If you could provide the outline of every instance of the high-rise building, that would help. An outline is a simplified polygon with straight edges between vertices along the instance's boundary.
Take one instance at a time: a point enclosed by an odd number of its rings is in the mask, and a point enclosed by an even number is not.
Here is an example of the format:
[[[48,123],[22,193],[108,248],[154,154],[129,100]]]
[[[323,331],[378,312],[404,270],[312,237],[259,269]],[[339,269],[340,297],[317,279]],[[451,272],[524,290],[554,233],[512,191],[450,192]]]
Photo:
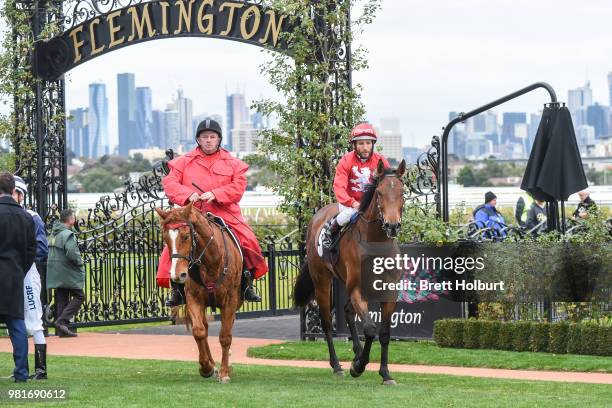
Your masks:
[[[119,155],[127,158],[130,149],[138,147],[135,142],[136,124],[136,104],[135,77],[133,73],[122,73],[117,75],[117,89],[118,95],[117,99],[118,109],[118,125]]]
[[[542,116],[540,113],[531,113],[530,116],[530,121],[528,130],[529,134],[527,144],[527,150],[526,152],[528,156],[531,152],[531,149],[534,143]]]
[[[504,112],[503,115],[503,119],[501,141],[502,144],[510,142],[511,143],[521,143],[515,136],[515,124],[526,124],[526,113],[522,112]]]
[[[110,153],[109,137],[108,130],[108,100],[106,96],[106,87],[104,83],[93,83],[89,85],[88,132],[88,137],[90,152],[88,157],[97,158]]]
[[[241,155],[253,153],[257,151],[257,146],[259,130],[255,129],[248,123],[244,123],[238,128],[232,129],[233,143],[234,150],[233,151]]]
[[[75,157],[91,158],[91,153],[89,141],[88,126],[88,108],[78,108],[69,111],[69,118],[66,123],[66,147],[73,153]]]
[[[600,105],[596,103],[595,104],[587,107],[586,114],[587,118],[586,123],[594,128],[595,134],[595,138],[599,139],[603,138],[607,138],[610,134],[609,129],[609,107]]]
[[[447,145],[449,155],[453,155],[460,159],[464,158],[466,155],[466,141],[467,137],[465,124],[461,123],[458,123],[451,129],[448,140]],[[459,113],[452,111],[454,112],[449,112],[448,120],[451,121],[457,117]]]
[[[476,159],[485,158],[489,156],[492,152],[492,142],[480,136],[468,138],[466,142],[466,157],[469,157],[471,159]]]
[[[484,113],[474,116],[472,119],[473,129],[470,130],[477,133],[491,134],[497,132],[497,114],[490,110]]]
[[[180,126],[179,113],[175,110],[167,109],[164,113],[164,123],[165,127],[164,130],[166,142],[166,147],[171,148],[177,151],[179,150],[180,140]]]
[[[153,145],[159,147],[163,149],[168,148],[167,142],[165,134],[165,112],[160,110],[152,110],[152,135]]]
[[[609,72],[607,77],[608,81],[609,103],[609,106],[612,106],[612,72]]]
[[[588,154],[589,146],[595,145],[595,130],[593,126],[587,125],[579,125],[575,130],[576,138],[580,153],[582,156],[586,156]]]
[[[587,124],[586,111],[587,107],[592,105],[592,90],[590,87],[590,83],[588,80],[584,86],[573,89],[568,91],[568,101],[567,105],[573,120],[573,124],[575,129],[579,126]]]
[[[152,95],[150,87],[136,87],[136,112],[135,116],[136,122],[136,127],[135,138],[132,149],[136,148],[138,149],[149,148],[155,145],[153,141],[152,127],[153,123],[152,110]]]
[[[234,142],[238,143],[238,139],[232,133],[233,129],[240,129],[241,125],[249,122],[249,117],[248,106],[247,108],[244,94],[236,92],[226,97],[226,116],[227,120],[226,127],[227,137],[223,139],[228,150],[233,151],[239,151],[235,145],[234,147]]]
[[[195,143],[193,124],[193,115],[192,100],[188,98],[184,97],[182,88],[177,91],[177,98],[174,102],[174,109],[178,114],[179,127],[180,143],[187,149],[194,147],[196,142]]]
[[[400,123],[398,118],[381,118],[380,124],[380,128],[377,133],[378,135],[377,146],[383,147],[381,153],[389,159],[399,163],[403,159],[402,142],[402,137],[400,129]]]

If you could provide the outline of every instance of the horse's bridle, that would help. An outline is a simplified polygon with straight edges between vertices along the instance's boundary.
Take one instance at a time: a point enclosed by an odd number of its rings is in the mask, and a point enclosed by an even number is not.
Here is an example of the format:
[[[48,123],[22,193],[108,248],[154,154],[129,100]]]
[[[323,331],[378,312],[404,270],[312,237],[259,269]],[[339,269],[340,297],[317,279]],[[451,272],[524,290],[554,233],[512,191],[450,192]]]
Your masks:
[[[188,270],[190,270],[195,266],[200,266],[202,262],[202,258],[204,255],[208,247],[214,239],[214,235],[211,235],[199,256],[195,256],[196,251],[198,242],[194,227],[192,222],[188,220],[189,221],[177,223],[167,224],[163,227],[167,230],[176,229],[187,226],[190,230],[191,244],[191,248],[189,256],[185,256],[180,254],[172,254],[170,259],[184,259],[188,261]]]
[[[190,230],[190,233],[192,244],[189,257],[178,254],[172,254],[170,258],[179,259],[185,259],[189,262],[188,267],[189,276],[197,283],[206,288],[207,291],[211,300],[211,304],[214,305],[214,292],[223,282],[227,273],[229,260],[229,253],[227,250],[226,238],[223,230],[228,228],[225,226],[216,225],[221,229],[221,234],[223,239],[224,251],[224,267],[219,277],[216,281],[206,283],[202,281],[199,271],[199,266],[201,266],[203,257],[208,247],[212,242],[215,235],[211,235],[199,256],[195,258],[195,252],[197,248],[198,241],[196,232],[192,222],[188,220],[184,222],[167,224],[163,227],[167,230],[170,229],[177,229],[184,226],[188,226]],[[206,217],[206,221],[211,224],[210,218]],[[194,268],[196,265],[198,268]]]
[[[390,225],[384,218],[382,208],[380,202],[380,196],[377,191],[374,192],[375,196],[376,204],[378,212],[378,217],[373,220],[366,220],[362,213],[360,216],[364,222],[368,223],[377,222],[381,222],[381,228],[386,232],[389,225]],[[382,175],[377,181],[377,185],[383,177],[393,177],[398,178],[397,174],[388,174],[386,175]],[[401,224],[401,214],[400,219],[398,224]]]

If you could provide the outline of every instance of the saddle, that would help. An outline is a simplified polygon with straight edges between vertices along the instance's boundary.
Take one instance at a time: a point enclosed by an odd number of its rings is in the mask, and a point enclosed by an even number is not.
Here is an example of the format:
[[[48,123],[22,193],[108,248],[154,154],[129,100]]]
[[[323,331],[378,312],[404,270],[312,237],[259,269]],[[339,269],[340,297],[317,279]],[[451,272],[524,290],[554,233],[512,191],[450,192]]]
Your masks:
[[[222,218],[210,212],[206,213],[207,218],[219,226],[223,229],[227,230],[228,233],[238,248],[239,250],[242,261],[244,261],[243,253],[242,252],[241,245],[230,226],[228,226]]]
[[[336,265],[339,259],[338,244],[341,238],[346,232],[357,220],[360,213],[357,212],[351,216],[350,221],[344,226],[332,235],[332,243],[329,249],[325,248],[322,243],[322,239],[327,227],[337,216],[337,214],[329,218],[324,224],[317,239],[317,251],[319,256],[324,260],[328,262],[332,265]]]

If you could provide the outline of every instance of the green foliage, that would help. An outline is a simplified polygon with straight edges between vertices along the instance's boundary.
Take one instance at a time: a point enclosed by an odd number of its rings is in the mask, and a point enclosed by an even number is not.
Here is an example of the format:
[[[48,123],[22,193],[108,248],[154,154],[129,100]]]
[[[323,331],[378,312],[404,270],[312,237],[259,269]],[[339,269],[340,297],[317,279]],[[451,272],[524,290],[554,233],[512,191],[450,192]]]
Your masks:
[[[498,339],[500,334],[500,330],[502,325],[500,321],[494,321],[482,320],[481,323],[480,337],[479,340],[480,348],[491,349],[495,349],[497,345]]]
[[[552,323],[549,331],[550,335],[549,338],[549,352],[556,354],[563,354],[567,353],[568,334],[569,328],[569,324],[565,322]]]
[[[582,338],[582,326],[574,323],[569,325],[568,333],[567,352],[571,354],[579,354],[582,348],[581,346],[582,341],[581,336]]]
[[[434,330],[433,337],[435,342],[442,347],[452,347],[459,348],[463,347],[463,321],[460,319],[446,319],[442,320],[438,320],[434,322]]]
[[[467,187],[501,186],[505,183],[494,183],[492,178],[507,177],[516,176],[520,177],[524,174],[525,168],[525,164],[507,163],[501,163],[491,160],[485,160],[484,166],[479,169],[470,164],[462,167],[457,176],[457,183]]]
[[[530,337],[529,346],[530,351],[537,352],[544,352],[548,351],[550,323],[533,323],[531,327],[531,333]]]
[[[81,183],[84,192],[110,192],[117,188],[123,186],[130,173],[135,172],[146,172],[152,170],[152,165],[147,159],[143,159],[142,155],[137,154],[127,159],[114,156],[104,156],[94,162],[84,166],[80,173],[74,176],[74,181]]]
[[[436,214],[435,208],[431,207],[424,207],[416,203],[409,203],[404,206],[401,230],[398,238],[399,242],[406,243],[413,242],[444,243],[455,242],[457,239],[457,233]]]
[[[313,209],[318,209],[333,201],[332,181],[336,162],[346,152],[349,129],[363,117],[364,109],[360,99],[360,86],[351,88],[347,80],[350,74],[348,70],[358,71],[367,67],[364,50],[359,48],[352,51],[351,67],[338,60],[341,43],[351,43],[354,34],[371,22],[380,6],[380,0],[367,0],[360,16],[348,22],[347,8],[357,2],[350,0],[335,2],[305,2],[301,0],[272,0],[269,6],[291,16],[292,31],[281,34],[281,39],[288,44],[288,55],[269,50],[271,61],[261,67],[261,71],[282,96],[282,101],[267,99],[261,100],[254,104],[255,109],[265,115],[278,117],[279,121],[277,128],[261,131],[258,147],[261,156],[272,158],[268,168],[279,177],[263,180],[266,184],[282,197],[281,210],[299,221],[300,226],[305,227],[313,213]],[[329,41],[329,32],[336,32],[342,41]]]
[[[506,323],[507,324],[512,325],[513,330],[512,349],[515,351],[528,351],[530,343],[531,327],[532,322],[526,321],[514,321]]]
[[[466,319],[463,324],[463,347],[468,348],[480,348],[480,341],[481,321],[474,319]]]
[[[434,322],[434,340],[439,347],[495,349],[502,350],[544,352],[549,352],[555,354],[576,354],[612,356],[612,327],[599,324],[595,322],[572,324],[566,322],[554,323],[530,321],[490,321],[470,319],[443,319]]]

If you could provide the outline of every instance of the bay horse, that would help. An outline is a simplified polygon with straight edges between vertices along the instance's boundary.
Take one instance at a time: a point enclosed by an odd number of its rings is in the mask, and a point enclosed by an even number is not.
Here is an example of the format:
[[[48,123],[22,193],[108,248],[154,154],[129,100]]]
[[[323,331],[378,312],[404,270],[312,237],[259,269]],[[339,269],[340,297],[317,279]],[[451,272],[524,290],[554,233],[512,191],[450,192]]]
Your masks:
[[[187,206],[164,211],[156,207],[164,240],[170,251],[172,263],[169,278],[178,283],[185,283],[187,325],[190,326],[199,351],[199,374],[206,378],[217,375],[220,383],[226,383],[230,381],[231,368],[229,362],[230,348],[232,341],[232,330],[236,313],[242,304],[240,288],[242,265],[242,256],[239,248],[230,236],[226,228],[212,221],[210,216],[205,216],[190,203]],[[220,372],[215,367],[215,363],[208,344],[208,324],[205,310],[207,306],[219,307],[221,315],[221,328],[219,339],[222,349],[222,356]]]
[[[404,202],[402,177],[406,169],[405,160],[402,161],[397,169],[385,169],[383,162],[379,160],[372,182],[366,189],[360,203],[358,220],[341,236],[338,243],[338,260],[335,266],[320,257],[317,251],[317,241],[322,228],[328,219],[338,213],[338,203],[329,204],[315,213],[308,227],[306,246],[306,259],[302,266],[294,288],[294,300],[296,305],[305,306],[314,298],[318,304],[323,328],[328,347],[331,367],[336,375],[344,375],[335,351],[331,331],[331,312],[330,308],[332,279],[336,277],[344,283],[349,299],[344,308],[346,320],[351,334],[355,356],[351,364],[350,373],[353,377],[359,377],[364,371],[368,363],[371,345],[376,335],[376,325],[370,317],[367,300],[362,296],[361,283],[361,259],[362,253],[359,242],[364,241],[388,244],[393,256],[399,252],[393,242],[400,231],[402,210]],[[396,305],[396,300],[381,303],[381,320],[378,334],[381,347],[381,357],[379,373],[385,385],[396,385],[388,370],[388,347],[390,340],[391,318]],[[365,342],[362,348],[355,321],[356,313],[363,323]]]

